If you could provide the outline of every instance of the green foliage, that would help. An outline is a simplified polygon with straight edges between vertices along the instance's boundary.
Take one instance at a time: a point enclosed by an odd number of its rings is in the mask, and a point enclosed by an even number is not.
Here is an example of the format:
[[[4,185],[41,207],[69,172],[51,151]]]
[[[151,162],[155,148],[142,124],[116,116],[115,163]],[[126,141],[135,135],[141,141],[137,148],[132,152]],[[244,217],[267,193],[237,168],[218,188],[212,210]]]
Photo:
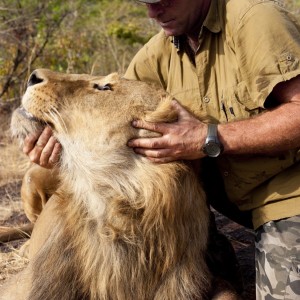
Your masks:
[[[285,5],[290,9],[294,11],[294,12],[298,14],[299,12],[300,4],[300,0],[285,0],[281,2],[285,3],[283,4]]]
[[[19,100],[24,91],[26,79],[34,68],[48,68],[64,72],[102,74],[107,74],[114,71],[124,72],[133,56],[138,50],[152,35],[158,31],[158,27],[147,17],[145,6],[134,0],[43,0],[0,0],[0,37],[1,41],[0,52],[0,101],[15,99]],[[284,0],[285,4],[297,13],[300,6],[300,0]]]
[[[64,72],[106,74],[113,71],[123,73],[134,54],[157,30],[156,26],[148,20],[144,6],[133,0],[126,1],[116,0],[23,0],[0,0],[0,36],[1,40],[0,55],[0,100],[19,99],[24,90],[26,79],[34,68],[48,68]]]
[[[122,40],[130,45],[133,45],[137,43],[142,44],[144,43],[148,40],[142,36],[138,34],[138,30],[137,26],[131,23],[130,23],[126,25],[125,26],[119,23],[114,23],[109,26],[108,30],[108,34],[117,38],[118,39]]]
[[[21,84],[28,73],[30,66],[41,56],[54,33],[60,26],[63,20],[70,11],[66,5],[60,6],[60,1],[56,0],[45,2],[34,0],[0,0],[0,37],[2,42],[0,50],[1,61],[0,80],[0,98],[14,98],[19,97],[20,92],[22,92]]]

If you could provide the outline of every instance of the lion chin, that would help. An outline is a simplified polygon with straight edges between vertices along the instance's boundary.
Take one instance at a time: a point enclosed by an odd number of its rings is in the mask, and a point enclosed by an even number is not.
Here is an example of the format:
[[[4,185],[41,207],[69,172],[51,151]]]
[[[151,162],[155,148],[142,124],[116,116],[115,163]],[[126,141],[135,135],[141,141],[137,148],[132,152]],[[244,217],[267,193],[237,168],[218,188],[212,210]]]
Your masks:
[[[81,299],[144,300],[205,299],[210,286],[211,276],[206,266],[205,255],[207,243],[209,214],[204,194],[195,174],[187,163],[179,162],[164,164],[153,164],[145,158],[137,155],[125,145],[129,139],[142,136],[153,136],[153,133],[133,128],[130,123],[135,119],[170,122],[177,117],[171,109],[169,97],[157,87],[141,82],[124,80],[115,73],[104,77],[61,74],[42,69],[33,72],[28,82],[28,88],[22,100],[22,108],[13,113],[12,132],[22,140],[29,132],[42,130],[46,123],[51,126],[63,149],[59,165],[60,186],[47,203],[36,223],[31,240],[31,254],[29,266],[1,290],[0,299],[28,299],[32,300],[49,299]]]

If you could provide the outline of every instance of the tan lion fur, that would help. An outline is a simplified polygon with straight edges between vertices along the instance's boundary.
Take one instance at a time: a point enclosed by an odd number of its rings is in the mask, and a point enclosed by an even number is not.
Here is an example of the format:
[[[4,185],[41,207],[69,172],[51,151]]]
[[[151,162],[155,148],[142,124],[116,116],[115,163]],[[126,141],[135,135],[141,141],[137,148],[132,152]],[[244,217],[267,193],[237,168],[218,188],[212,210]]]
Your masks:
[[[32,238],[33,256],[27,269],[17,277],[18,285],[14,287],[15,279],[0,293],[0,299],[28,299],[32,300],[49,299],[104,299],[121,300],[142,299],[173,300],[204,299],[209,288],[211,279],[205,261],[205,255],[208,231],[208,210],[202,188],[189,165],[182,162],[155,164],[136,154],[125,145],[130,138],[154,134],[141,130],[134,129],[131,125],[132,120],[142,118],[151,121],[172,121],[177,118],[170,106],[170,99],[160,90],[149,84],[121,79],[115,74],[104,77],[59,74],[48,70],[36,70],[33,75],[35,80],[28,88],[21,102],[28,113],[16,116],[19,121],[12,124],[15,135],[24,136],[27,132],[22,124],[27,128],[33,122],[49,123],[63,148],[60,164],[60,174],[61,186],[46,205],[34,229]],[[105,85],[109,85],[111,90],[98,90]]]

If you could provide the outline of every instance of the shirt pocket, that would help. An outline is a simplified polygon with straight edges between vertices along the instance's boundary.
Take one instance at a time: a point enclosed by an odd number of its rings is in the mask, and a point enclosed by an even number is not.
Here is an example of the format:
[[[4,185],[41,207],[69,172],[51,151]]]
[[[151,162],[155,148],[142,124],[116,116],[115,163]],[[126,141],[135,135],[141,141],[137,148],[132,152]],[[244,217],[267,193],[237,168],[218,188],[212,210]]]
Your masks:
[[[245,119],[258,114],[265,110],[253,99],[252,99],[244,82],[241,82],[235,86],[226,88],[221,92],[221,103],[222,111],[225,117],[228,122]]]
[[[291,52],[287,51],[287,52],[282,53],[280,57],[279,58],[279,67],[282,75],[295,70],[299,68],[299,61],[298,57]],[[290,78],[285,78],[288,79]]]

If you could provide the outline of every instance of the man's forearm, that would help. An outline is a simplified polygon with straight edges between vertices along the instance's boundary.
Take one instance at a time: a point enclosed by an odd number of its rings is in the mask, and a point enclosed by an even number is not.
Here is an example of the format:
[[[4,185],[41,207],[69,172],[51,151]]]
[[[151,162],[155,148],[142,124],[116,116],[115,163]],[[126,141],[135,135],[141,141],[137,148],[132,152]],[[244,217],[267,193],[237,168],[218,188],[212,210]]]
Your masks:
[[[224,153],[229,154],[275,154],[279,152],[300,147],[300,103],[290,102],[288,103],[284,103],[275,109],[249,119],[225,124],[220,124],[218,127],[218,131],[219,137],[224,146]]]

